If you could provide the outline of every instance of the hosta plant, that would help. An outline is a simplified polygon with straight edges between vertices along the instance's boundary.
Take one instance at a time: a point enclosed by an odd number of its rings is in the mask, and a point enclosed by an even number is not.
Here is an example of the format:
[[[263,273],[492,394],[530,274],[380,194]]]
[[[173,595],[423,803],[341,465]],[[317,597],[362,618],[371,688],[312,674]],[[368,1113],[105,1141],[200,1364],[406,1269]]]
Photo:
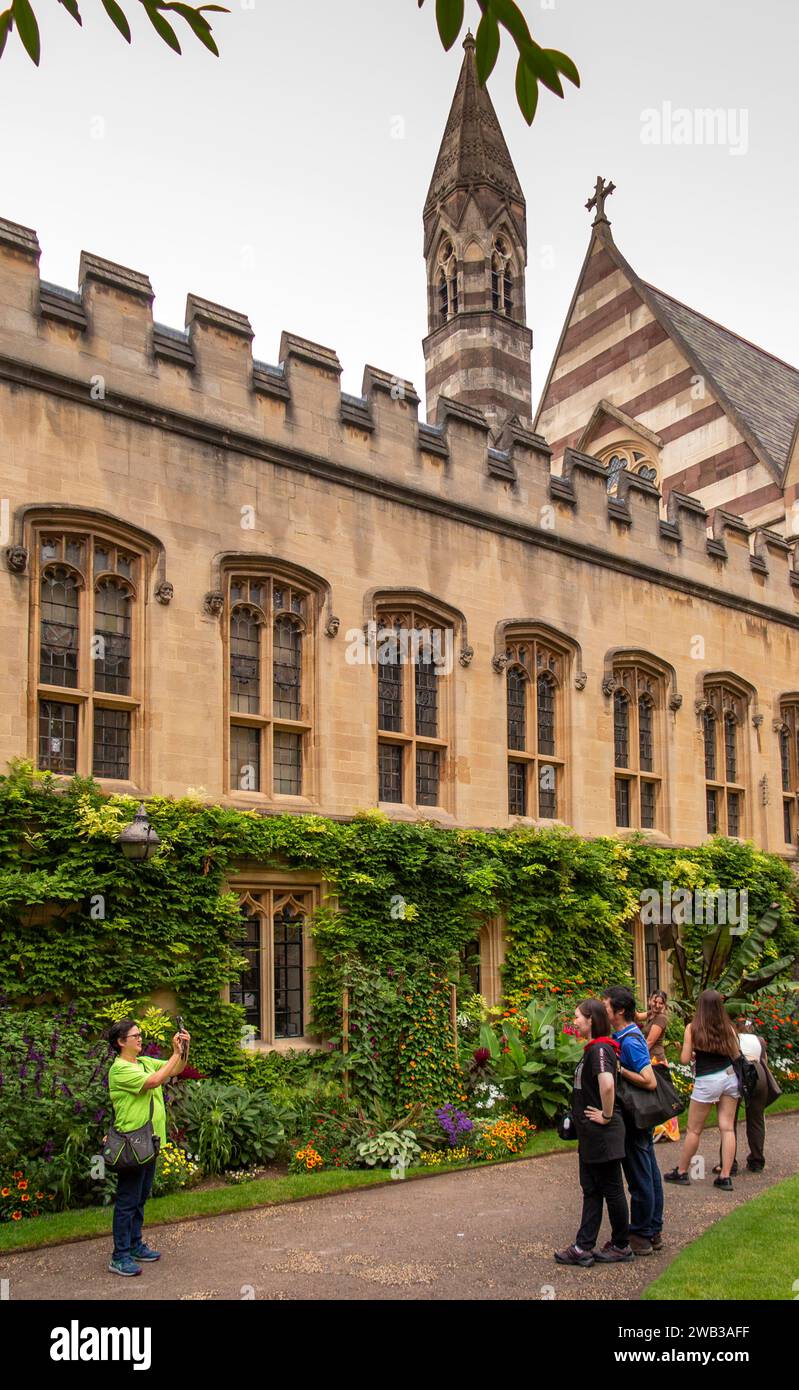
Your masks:
[[[407,1128],[400,1133],[393,1131],[387,1131],[356,1145],[356,1154],[359,1165],[369,1167],[382,1166],[397,1169],[405,1169],[418,1161],[421,1150],[413,1130]]]

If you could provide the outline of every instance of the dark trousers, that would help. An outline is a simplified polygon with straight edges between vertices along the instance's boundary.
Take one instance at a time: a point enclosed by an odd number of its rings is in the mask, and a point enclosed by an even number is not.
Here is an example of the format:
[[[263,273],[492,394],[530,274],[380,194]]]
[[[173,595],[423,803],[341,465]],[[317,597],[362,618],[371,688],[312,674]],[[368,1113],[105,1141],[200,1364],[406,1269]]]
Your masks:
[[[629,1124],[625,1124],[626,1136],[626,1151],[622,1164],[630,1195],[630,1233],[648,1239],[662,1231],[664,1202],[661,1176],[656,1156],[651,1130],[640,1130]]]
[[[596,1163],[587,1163],[580,1154],[579,1161],[579,1177],[583,1195],[583,1203],[581,1223],[575,1242],[581,1249],[592,1251],[596,1243],[601,1225],[604,1201],[607,1207],[611,1230],[611,1242],[620,1249],[628,1246],[629,1224],[627,1203],[623,1185],[621,1163],[619,1159]]]
[[[123,1170],[118,1175],[118,1183],[113,1215],[113,1238],[114,1242],[113,1259],[128,1255],[141,1243],[145,1204],[152,1190],[155,1173],[156,1163],[151,1162],[136,1170]]]
[[[766,1130],[765,1112],[768,1089],[765,1070],[761,1061],[754,1062],[758,1075],[758,1082],[753,1095],[746,1105],[745,1112],[745,1125],[749,1151],[747,1160],[759,1167],[765,1163],[764,1150]],[[737,1131],[740,1106],[739,1101],[735,1117],[736,1158],[737,1162]],[[721,1162],[721,1148],[718,1161]]]

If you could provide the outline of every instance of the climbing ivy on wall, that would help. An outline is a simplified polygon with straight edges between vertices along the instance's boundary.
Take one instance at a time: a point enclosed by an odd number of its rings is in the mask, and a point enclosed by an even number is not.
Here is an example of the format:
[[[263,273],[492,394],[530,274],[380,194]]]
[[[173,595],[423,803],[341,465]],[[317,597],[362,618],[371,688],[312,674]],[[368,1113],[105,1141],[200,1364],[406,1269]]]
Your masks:
[[[162,841],[156,857],[142,865],[126,861],[114,841],[137,807],[131,798],[104,797],[93,782],[76,778],[65,784],[18,762],[0,782],[0,992],[13,1005],[52,1007],[74,1000],[81,1017],[94,1026],[111,999],[144,1000],[157,990],[172,990],[195,1040],[191,1058],[201,1069],[232,1078],[241,1071],[241,1009],[222,1000],[222,990],[241,966],[236,896],[225,888],[242,860],[278,869],[316,871],[329,886],[332,895],[316,915],[313,1013],[320,1035],[340,1038],[342,987],[359,962],[385,981],[410,980],[398,1021],[389,1000],[395,1050],[403,1076],[415,1059],[422,1077],[435,1060],[430,1029],[444,1027],[446,1007],[440,984],[486,917],[502,913],[506,921],[505,988],[519,991],[535,979],[580,977],[594,985],[627,978],[631,950],[626,925],[636,909],[642,887],[662,881],[750,888],[750,913],[778,900],[783,922],[772,944],[778,952],[797,948],[792,871],[778,858],[726,840],[688,851],[656,849],[641,841],[585,840],[565,830],[460,830],[393,822],[379,812],[366,812],[343,824],[315,816],[267,816],[209,805],[198,799],[150,798],[146,810]]]

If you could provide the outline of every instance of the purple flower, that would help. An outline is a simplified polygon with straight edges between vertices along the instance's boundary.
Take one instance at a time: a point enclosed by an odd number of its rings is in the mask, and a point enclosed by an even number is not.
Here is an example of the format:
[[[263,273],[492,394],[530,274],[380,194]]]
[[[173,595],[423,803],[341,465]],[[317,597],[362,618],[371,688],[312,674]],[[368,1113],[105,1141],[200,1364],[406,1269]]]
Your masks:
[[[93,1116],[93,1122],[98,1123],[102,1121],[106,1114],[106,1110],[102,1108],[96,1111]]]
[[[71,1098],[72,1094],[68,1086],[65,1082],[61,1082],[59,1088],[62,1094]]]
[[[74,1109],[75,1113],[80,1113],[83,1108],[83,1103],[77,1099],[74,1103]]]
[[[45,1160],[49,1162],[51,1159],[54,1148],[54,1143],[51,1139],[45,1143],[43,1153]]]
[[[18,1072],[19,1078],[23,1080],[27,1078],[27,1065],[28,1064],[24,1063],[19,1067]]]
[[[473,1124],[465,1112],[456,1109],[452,1104],[448,1103],[434,1112],[439,1123],[447,1136],[450,1147],[456,1147],[459,1136],[469,1133],[473,1128]]]
[[[58,1030],[54,1030],[51,1036],[50,1043],[50,1053],[51,1057],[55,1057],[60,1035]]]

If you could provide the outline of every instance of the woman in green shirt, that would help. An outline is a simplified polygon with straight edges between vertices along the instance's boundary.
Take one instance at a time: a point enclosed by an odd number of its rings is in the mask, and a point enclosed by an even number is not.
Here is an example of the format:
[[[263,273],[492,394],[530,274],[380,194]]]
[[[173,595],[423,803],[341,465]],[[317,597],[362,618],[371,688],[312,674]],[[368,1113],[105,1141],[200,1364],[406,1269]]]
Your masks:
[[[174,1034],[172,1056],[164,1063],[155,1058],[141,1057],[142,1034],[135,1020],[127,1018],[112,1025],[108,1034],[110,1046],[116,1055],[109,1071],[109,1096],[113,1106],[115,1127],[123,1133],[139,1128],[149,1121],[151,1099],[153,1103],[152,1124],[162,1146],[166,1145],[166,1116],[162,1088],[165,1081],[183,1072],[188,1056],[189,1033],[185,1032]],[[109,1270],[120,1275],[133,1276],[142,1273],[140,1261],[154,1261],[160,1259],[160,1253],[149,1248],[142,1238],[145,1203],[152,1190],[156,1164],[155,1160],[138,1169],[119,1172],[113,1219],[114,1248]],[[186,1057],[182,1055],[181,1045],[186,1042]]]

